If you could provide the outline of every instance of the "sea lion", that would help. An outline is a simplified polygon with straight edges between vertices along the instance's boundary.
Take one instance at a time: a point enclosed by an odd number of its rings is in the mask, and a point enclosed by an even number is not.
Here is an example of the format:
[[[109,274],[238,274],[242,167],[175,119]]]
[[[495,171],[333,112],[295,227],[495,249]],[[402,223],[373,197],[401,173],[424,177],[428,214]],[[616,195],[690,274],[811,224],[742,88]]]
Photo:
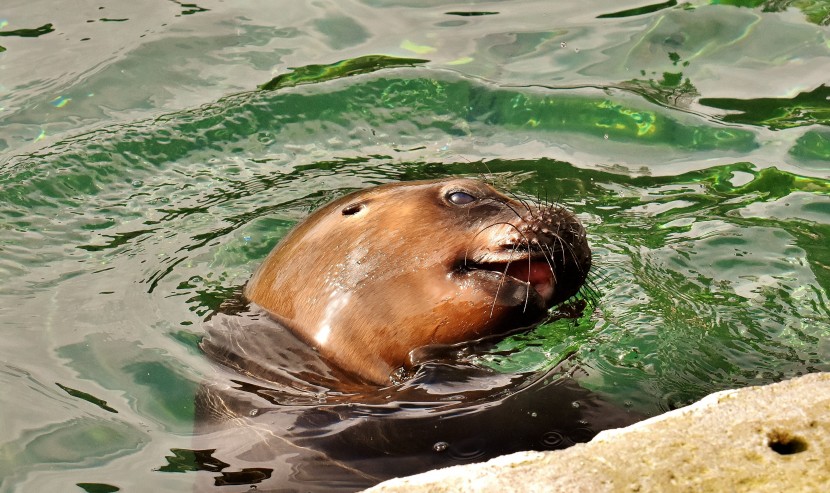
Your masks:
[[[328,362],[370,384],[387,385],[394,382],[414,349],[429,345],[458,343],[531,325],[545,317],[549,308],[573,296],[584,283],[591,265],[591,253],[582,224],[572,213],[559,206],[534,204],[504,195],[483,181],[462,178],[387,184],[349,194],[322,207],[298,225],[273,249],[243,290],[246,298],[321,354]]]
[[[583,226],[572,213],[558,206],[534,204],[502,194],[483,182],[466,178],[389,184],[353,193],[328,204],[299,224],[276,246],[249,281],[233,309],[221,309],[206,322],[201,348],[217,365],[215,375],[201,387],[196,397],[196,435],[190,451],[174,451],[169,467],[176,468],[181,454],[191,453],[195,459],[187,467],[202,470],[196,490],[203,491],[211,485],[257,485],[258,491],[356,491],[391,477],[412,474],[432,468],[479,461],[515,451],[556,449],[591,439],[598,431],[635,422],[639,417],[583,388],[571,377],[579,370],[567,360],[543,372],[503,373],[458,357],[459,346],[453,344],[526,327],[547,316],[551,307],[573,296],[583,286],[592,262]],[[463,346],[477,353],[477,343]],[[432,350],[442,345],[450,351]]]

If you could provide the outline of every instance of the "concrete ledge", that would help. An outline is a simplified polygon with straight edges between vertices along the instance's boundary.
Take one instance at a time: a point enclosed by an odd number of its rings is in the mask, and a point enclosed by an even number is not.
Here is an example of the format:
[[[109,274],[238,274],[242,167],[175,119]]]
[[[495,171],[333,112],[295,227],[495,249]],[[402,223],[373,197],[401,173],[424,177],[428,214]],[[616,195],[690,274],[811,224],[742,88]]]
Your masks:
[[[818,373],[771,385],[715,393],[690,406],[661,415],[626,428],[602,432],[590,442],[559,451],[545,452],[523,452],[500,457],[485,463],[457,466],[384,482],[366,491],[374,493],[409,492],[545,492],[558,491],[599,493],[660,491],[683,492],[830,492],[830,373]]]

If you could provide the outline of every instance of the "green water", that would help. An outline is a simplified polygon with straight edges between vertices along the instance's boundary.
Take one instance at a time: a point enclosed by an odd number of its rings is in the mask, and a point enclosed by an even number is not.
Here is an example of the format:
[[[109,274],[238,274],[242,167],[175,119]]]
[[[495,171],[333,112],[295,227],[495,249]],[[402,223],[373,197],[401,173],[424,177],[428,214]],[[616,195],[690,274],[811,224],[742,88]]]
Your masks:
[[[165,471],[172,449],[188,449],[193,425],[193,392],[214,370],[196,348],[203,318],[242,284],[278,239],[314,208],[351,190],[385,182],[456,175],[487,175],[509,190],[554,198],[576,211],[586,224],[595,256],[598,302],[579,321],[558,321],[502,343],[511,352],[482,356],[482,363],[510,372],[544,368],[568,356],[585,374],[582,384],[645,413],[660,413],[717,390],[773,382],[810,372],[830,370],[830,79],[830,14],[824,1],[636,2],[448,2],[428,1],[268,2],[264,1],[82,5],[58,12],[49,1],[17,2],[0,13],[0,358],[0,424],[0,491],[191,491],[192,475]]]

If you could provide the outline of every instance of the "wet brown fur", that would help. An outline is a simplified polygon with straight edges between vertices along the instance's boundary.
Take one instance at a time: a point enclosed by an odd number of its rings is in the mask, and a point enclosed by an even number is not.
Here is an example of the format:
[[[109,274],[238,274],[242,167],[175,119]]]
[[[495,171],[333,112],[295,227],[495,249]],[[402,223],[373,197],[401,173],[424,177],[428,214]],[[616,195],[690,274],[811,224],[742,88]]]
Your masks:
[[[350,194],[321,208],[291,231],[272,251],[245,288],[245,296],[318,351],[331,363],[373,384],[389,384],[392,372],[406,364],[411,350],[430,344],[452,344],[529,325],[545,317],[548,308],[575,294],[584,283],[592,257],[581,223],[569,212],[557,206],[539,206],[505,196],[486,184],[470,178],[388,184]],[[511,262],[529,262],[543,258],[553,269],[553,296],[546,300],[529,285],[505,274]],[[455,205],[447,197],[457,190],[478,198],[470,204]],[[503,272],[480,267],[493,263],[504,265]]]

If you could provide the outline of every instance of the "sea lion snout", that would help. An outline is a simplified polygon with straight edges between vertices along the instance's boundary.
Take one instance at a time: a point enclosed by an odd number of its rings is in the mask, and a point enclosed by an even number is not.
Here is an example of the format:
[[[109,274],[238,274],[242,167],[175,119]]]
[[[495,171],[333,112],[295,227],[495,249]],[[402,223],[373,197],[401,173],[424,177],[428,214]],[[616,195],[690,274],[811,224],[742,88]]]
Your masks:
[[[591,266],[592,259],[585,229],[575,215],[563,207],[552,205],[533,209],[523,216],[522,221],[517,229],[527,241],[529,249],[539,253],[549,261],[554,277],[555,292],[551,293],[550,306],[563,302],[578,292],[585,281]]]
[[[501,271],[504,276],[521,281],[534,289],[527,294],[540,308],[547,309],[573,296],[584,283],[591,266],[591,254],[585,230],[579,220],[567,209],[553,205],[541,206],[515,200],[505,204],[514,214],[504,222],[496,221],[492,224],[484,227],[483,232],[489,230],[489,239],[480,250],[464,260],[467,268]],[[522,207],[523,215],[516,211],[514,207]]]

